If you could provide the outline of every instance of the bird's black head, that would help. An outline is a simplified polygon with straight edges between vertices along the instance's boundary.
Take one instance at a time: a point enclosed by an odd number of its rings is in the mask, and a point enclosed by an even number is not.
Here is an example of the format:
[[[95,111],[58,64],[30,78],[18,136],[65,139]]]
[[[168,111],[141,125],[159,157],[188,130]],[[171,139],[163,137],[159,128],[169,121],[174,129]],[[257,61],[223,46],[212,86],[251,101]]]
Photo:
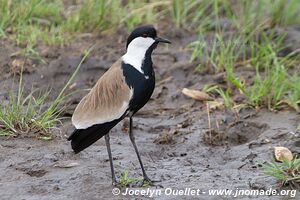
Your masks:
[[[129,44],[134,43],[135,46],[143,46],[141,45],[147,46],[148,44],[148,49],[152,44],[156,44],[160,42],[166,43],[170,43],[171,42],[167,40],[159,37],[157,37],[157,33],[155,28],[151,25],[145,25],[147,26],[142,26],[135,28],[129,36],[127,40],[127,44],[126,46],[128,49]]]

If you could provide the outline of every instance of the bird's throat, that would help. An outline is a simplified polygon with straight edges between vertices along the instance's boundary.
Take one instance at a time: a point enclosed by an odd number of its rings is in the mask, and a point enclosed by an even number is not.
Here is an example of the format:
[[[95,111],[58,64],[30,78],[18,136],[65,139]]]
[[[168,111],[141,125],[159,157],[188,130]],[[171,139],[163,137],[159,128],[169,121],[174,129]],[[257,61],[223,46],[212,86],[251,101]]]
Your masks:
[[[151,55],[153,50],[154,49],[150,48],[146,50],[144,49],[128,49],[125,55],[124,54],[122,58],[124,62],[124,63],[129,64],[141,73],[145,75],[146,76],[150,76],[153,74],[152,61]]]

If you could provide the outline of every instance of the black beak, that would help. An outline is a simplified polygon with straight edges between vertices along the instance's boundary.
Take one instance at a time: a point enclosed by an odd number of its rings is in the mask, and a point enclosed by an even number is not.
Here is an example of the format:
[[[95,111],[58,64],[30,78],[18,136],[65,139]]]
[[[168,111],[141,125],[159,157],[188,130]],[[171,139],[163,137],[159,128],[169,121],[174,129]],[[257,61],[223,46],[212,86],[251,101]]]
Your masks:
[[[156,37],[155,40],[157,42],[168,43],[172,43],[168,40],[160,37]]]

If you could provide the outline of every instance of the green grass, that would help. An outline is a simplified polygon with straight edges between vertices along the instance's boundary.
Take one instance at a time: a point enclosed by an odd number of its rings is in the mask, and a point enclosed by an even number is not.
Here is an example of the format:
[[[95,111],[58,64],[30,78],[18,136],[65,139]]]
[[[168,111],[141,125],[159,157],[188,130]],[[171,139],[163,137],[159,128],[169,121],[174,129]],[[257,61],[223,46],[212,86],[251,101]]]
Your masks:
[[[264,169],[263,173],[269,176],[273,177],[277,180],[283,185],[281,186],[288,186],[295,189],[299,189],[300,177],[300,159],[294,158],[293,160],[289,161],[285,161],[282,163],[278,163],[274,161],[270,163],[266,164],[262,164]]]
[[[265,106],[269,109],[276,109],[280,107],[283,103],[286,103],[296,110],[298,111],[299,93],[298,89],[300,77],[296,75],[292,76],[289,74],[288,69],[292,67],[293,63],[298,63],[298,57],[293,58],[289,58],[289,56],[283,57],[277,56],[280,49],[281,39],[280,37],[277,42],[275,42],[269,38],[273,36],[264,36],[264,40],[259,43],[253,43],[257,47],[254,53],[249,57],[250,65],[255,68],[256,74],[253,80],[253,83],[248,85],[242,84],[236,77],[228,80],[245,95],[251,105],[257,107]],[[233,78],[235,76],[231,73]]]
[[[299,1],[295,0],[288,1],[284,0],[272,0],[250,1],[244,0],[234,1],[231,4],[229,0],[221,0],[225,11],[222,17],[225,17],[231,20],[232,24],[236,27],[237,30],[244,32],[248,32],[257,31],[270,27],[291,25],[300,23],[300,14],[298,11],[300,7]]]
[[[224,106],[227,108],[232,108],[233,106],[233,101],[232,101],[228,88],[224,93],[224,90],[217,88],[219,89],[215,89],[215,90],[221,97],[224,101]]]
[[[287,91],[287,95],[286,102],[298,112],[300,112],[300,106],[299,108],[300,102],[300,77],[295,74],[296,75],[290,76],[289,75],[288,82],[286,83],[289,90]],[[300,129],[300,126],[299,127]]]
[[[32,134],[44,140],[48,140],[52,138],[52,130],[57,128],[57,125],[61,123],[61,119],[60,115],[64,108],[63,103],[65,99],[68,95],[65,94],[66,89],[72,82],[74,78],[78,72],[82,64],[87,57],[91,53],[92,48],[86,51],[81,61],[78,65],[76,69],[68,81],[62,89],[56,98],[48,105],[46,101],[50,94],[51,90],[45,91],[47,92],[32,90],[27,96],[24,91],[23,78],[22,72],[21,73],[17,90],[17,95],[12,90],[8,91],[10,95],[6,101],[2,100],[2,103],[0,100],[0,136],[16,136],[20,135],[27,136],[28,134]]]
[[[227,17],[237,29],[245,31],[255,30],[259,27],[270,26],[295,24],[300,23],[300,16],[299,11],[300,5],[297,0],[292,0],[288,2],[284,0],[274,0],[251,1],[243,0],[239,1],[221,0],[189,0],[185,1],[175,0],[168,0],[164,1],[154,0],[130,0],[125,2],[112,0],[94,0],[78,1],[71,3],[65,4],[60,0],[0,0],[0,37],[9,37],[18,44],[33,46],[40,42],[50,45],[63,44],[70,40],[70,35],[80,32],[103,32],[114,29],[119,26],[123,26],[130,30],[135,26],[142,23],[157,23],[160,19],[169,18],[178,27],[186,28],[192,30],[197,30],[202,33],[215,28],[219,30],[218,20]]]
[[[128,170],[124,170],[121,174],[120,178],[120,182],[119,183],[121,187],[128,187],[132,185],[136,185],[142,183],[143,183],[142,187],[149,187],[150,185],[147,181],[143,182],[143,179],[131,178],[130,179]]]
[[[212,52],[205,52],[206,63],[200,65],[200,67],[206,67],[213,68],[215,72],[224,71],[228,89],[227,89],[226,93],[222,91],[217,91],[226,103],[227,107],[234,104],[228,102],[230,92],[231,93],[235,90],[245,96],[248,104],[254,107],[266,107],[271,110],[274,109],[278,109],[282,104],[286,104],[298,111],[300,110],[298,105],[300,100],[299,89],[299,85],[300,77],[297,75],[290,75],[288,70],[298,58],[279,57],[278,52],[280,48],[278,43],[270,40],[269,36],[265,36],[264,42],[256,42],[252,41],[253,52],[247,55],[246,45],[247,41],[243,43],[237,48],[235,43],[230,39],[226,42],[217,35],[216,36],[218,42],[213,44]],[[239,65],[252,68],[256,73],[253,79],[245,80],[244,77],[238,77],[235,73],[235,68]],[[215,47],[216,44],[220,44],[219,48]]]
[[[224,69],[229,69],[233,68],[234,64],[238,61],[243,52],[245,54],[245,44],[241,44],[239,37],[233,37],[226,39],[220,34],[216,33],[215,37],[212,42],[208,41],[204,38],[200,36],[198,40],[190,44],[189,47],[192,51],[191,56],[191,61],[198,59],[200,60],[200,64],[197,66],[197,70],[200,71],[206,70],[208,68],[213,69],[213,72],[221,72],[226,70]]]
[[[0,108],[0,136],[11,136],[26,135],[34,133],[38,133],[38,136],[48,135],[51,129],[55,127],[56,124],[60,122],[59,115],[61,111],[58,107],[53,104],[48,108],[45,109],[46,100],[49,96],[50,90],[44,93],[39,92],[36,96],[37,91],[33,91],[29,94],[25,95],[23,83],[21,74],[18,87],[17,96],[11,90],[6,103],[1,101]],[[58,100],[61,101],[61,99]]]
[[[12,0],[9,1],[5,0],[0,0],[0,32],[0,36],[5,37],[12,37],[12,39],[16,41],[17,44],[27,44],[34,45],[35,42],[42,39],[42,37],[50,33],[56,25],[62,22],[60,15],[63,10],[61,1],[57,0],[52,1],[50,0],[26,0],[22,1]]]
[[[299,92],[299,85],[300,77],[296,74],[292,75],[300,61],[299,56],[295,56],[294,52],[284,57],[279,57],[279,52],[283,48],[282,44],[285,34],[278,35],[272,27],[300,23],[299,18],[294,18],[299,15],[296,11],[300,4],[295,1],[288,2],[279,0],[272,3],[268,0],[260,1],[241,1],[235,2],[235,8],[225,0],[213,1],[213,19],[218,20],[225,17],[230,20],[235,32],[226,36],[220,26],[215,29],[214,37],[207,38],[203,32],[199,32],[199,38],[187,46],[191,51],[191,61],[196,61],[199,63],[195,70],[202,72],[215,73],[224,72],[227,85],[227,90],[218,90],[217,92],[224,100],[226,107],[234,106],[234,102],[230,102],[230,96],[237,93],[244,95],[248,105],[255,107],[266,107],[271,110],[276,109],[280,109],[284,104],[288,105],[299,112],[299,103],[300,99]],[[236,67],[243,67],[252,69],[256,73],[253,78],[248,80],[241,76],[236,75]],[[269,28],[268,32],[263,31],[265,28]]]
[[[81,3],[79,8],[70,14],[65,22],[63,23],[62,28],[69,32],[95,32],[93,31],[101,32],[110,30],[120,26],[125,26],[128,30],[132,30],[136,25],[143,23],[148,23],[155,22],[157,18],[161,13],[160,7],[166,8],[169,5],[169,1],[151,1],[149,2],[145,0],[140,1],[136,0],[131,0],[126,3],[122,3],[121,1],[110,0],[106,1],[100,0],[88,0]]]
[[[95,32],[99,33],[107,31],[123,26],[130,30],[138,24],[145,23],[151,23],[156,21],[158,17],[167,13],[167,9],[170,5],[170,1],[160,1],[156,0],[148,2],[147,0],[137,1],[139,0],[131,0],[127,2],[112,0],[105,1],[101,0],[88,0],[75,3],[70,7],[63,4],[62,0],[26,0],[22,1],[14,0],[0,0],[0,38],[3,37],[9,38],[18,45],[30,48],[34,48],[37,44],[41,42],[47,45],[62,45],[69,42],[72,37],[78,33]]]
[[[83,2],[81,6],[74,11],[70,13],[63,25],[63,29],[65,29],[70,32],[92,32],[96,30],[94,29],[99,29],[99,31],[103,31],[112,26],[116,25],[117,17],[109,18],[112,16],[111,13],[115,13],[118,17],[118,11],[121,6],[121,1],[112,1],[92,0],[88,0]]]
[[[120,180],[120,186],[125,187],[127,187],[131,185],[132,184],[136,184],[140,182],[141,181],[143,180],[132,178],[130,178],[129,175],[128,170],[123,170],[125,171],[121,173]]]
[[[212,9],[213,3],[213,1],[205,0],[197,0],[199,1],[193,0],[182,1],[180,0],[174,0],[172,1],[171,14],[171,18],[174,23],[177,27],[181,27],[189,29],[198,29],[198,30],[203,32],[211,28],[211,27],[213,23],[213,19],[212,18],[213,14],[209,14]]]

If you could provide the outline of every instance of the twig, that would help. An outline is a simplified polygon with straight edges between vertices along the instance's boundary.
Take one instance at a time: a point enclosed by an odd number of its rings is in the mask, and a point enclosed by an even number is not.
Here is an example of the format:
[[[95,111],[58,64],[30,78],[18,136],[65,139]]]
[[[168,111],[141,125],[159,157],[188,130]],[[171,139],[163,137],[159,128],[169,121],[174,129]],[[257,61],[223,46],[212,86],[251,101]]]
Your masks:
[[[210,104],[206,103],[207,109],[208,123],[209,133],[210,143],[212,143],[212,133],[211,126],[210,111],[209,105]]]
[[[168,77],[160,81],[155,85],[158,86],[159,86],[168,82],[172,80],[174,78],[171,76]]]

